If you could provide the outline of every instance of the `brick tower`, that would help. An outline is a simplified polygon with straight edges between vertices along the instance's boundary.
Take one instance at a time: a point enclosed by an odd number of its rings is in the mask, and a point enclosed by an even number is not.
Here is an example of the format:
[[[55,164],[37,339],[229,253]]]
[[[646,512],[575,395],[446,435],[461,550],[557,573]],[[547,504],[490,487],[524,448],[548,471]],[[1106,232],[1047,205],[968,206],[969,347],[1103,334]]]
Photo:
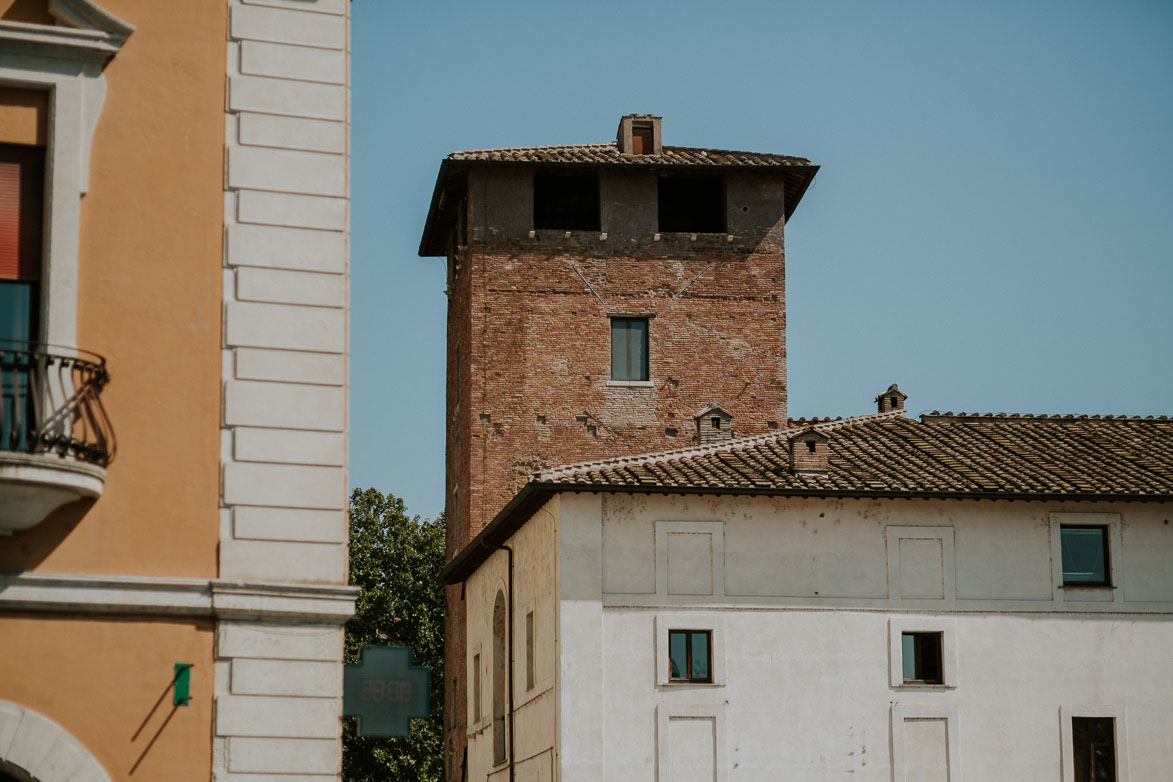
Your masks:
[[[537,470],[554,465],[679,448],[783,428],[787,418],[783,228],[818,169],[803,157],[662,146],[660,117],[631,114],[621,119],[616,143],[465,151],[451,154],[440,167],[419,255],[448,257],[448,338],[446,504],[448,558],[469,544]],[[449,780],[460,780],[466,721],[464,615],[459,586],[449,589],[446,666],[446,761]]]

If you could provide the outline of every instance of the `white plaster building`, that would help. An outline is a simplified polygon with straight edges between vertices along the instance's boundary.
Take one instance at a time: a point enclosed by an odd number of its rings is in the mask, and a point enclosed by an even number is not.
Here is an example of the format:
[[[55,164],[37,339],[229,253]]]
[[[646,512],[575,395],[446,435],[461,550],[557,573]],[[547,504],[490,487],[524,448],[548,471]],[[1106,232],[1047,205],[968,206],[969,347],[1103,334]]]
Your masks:
[[[1173,468],[1173,420],[1159,419],[935,414],[906,419],[902,394],[894,388],[879,397],[881,413],[851,419],[797,422],[777,433],[670,452],[551,469],[536,476],[446,569],[448,583],[463,583],[467,616],[469,779],[534,781],[945,780],[1164,782],[1173,772]]]

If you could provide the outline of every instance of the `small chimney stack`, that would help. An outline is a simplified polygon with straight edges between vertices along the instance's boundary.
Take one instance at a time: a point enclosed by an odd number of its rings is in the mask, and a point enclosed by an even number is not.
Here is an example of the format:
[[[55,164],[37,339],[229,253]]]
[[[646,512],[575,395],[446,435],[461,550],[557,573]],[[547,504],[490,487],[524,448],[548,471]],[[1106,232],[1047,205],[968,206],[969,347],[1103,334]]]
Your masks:
[[[699,444],[704,445],[731,440],[733,436],[731,422],[733,417],[718,404],[713,402],[694,416],[697,426]]]
[[[789,441],[790,455],[790,470],[795,473],[811,473],[826,474],[829,462],[829,437],[809,426],[791,436]]]
[[[631,114],[621,118],[617,135],[618,148],[621,155],[659,155],[662,149],[661,136],[661,117],[648,114],[641,115]]]
[[[875,400],[877,403],[879,413],[883,413],[895,411],[903,411],[905,408],[905,402],[907,395],[900,391],[896,384],[891,384],[886,391],[876,396]]]

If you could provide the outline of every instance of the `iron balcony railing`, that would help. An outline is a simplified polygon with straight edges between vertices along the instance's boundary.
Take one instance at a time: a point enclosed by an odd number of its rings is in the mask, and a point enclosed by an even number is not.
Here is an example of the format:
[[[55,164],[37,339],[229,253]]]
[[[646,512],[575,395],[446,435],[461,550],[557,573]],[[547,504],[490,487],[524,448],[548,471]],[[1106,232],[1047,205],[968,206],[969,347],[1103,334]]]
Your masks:
[[[110,381],[104,357],[86,351],[43,344],[0,340],[0,451],[55,455],[106,467],[115,456],[115,440],[112,428],[100,400],[100,392]]]

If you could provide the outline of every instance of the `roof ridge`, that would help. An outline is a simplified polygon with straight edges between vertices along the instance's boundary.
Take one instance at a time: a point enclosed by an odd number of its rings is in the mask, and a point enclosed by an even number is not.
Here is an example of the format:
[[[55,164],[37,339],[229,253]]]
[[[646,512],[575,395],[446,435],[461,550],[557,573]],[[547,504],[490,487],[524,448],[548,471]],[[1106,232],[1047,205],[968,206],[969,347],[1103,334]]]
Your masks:
[[[484,148],[457,150],[450,153],[447,157],[451,158],[456,155],[493,152],[510,152],[540,150],[577,149],[592,147],[609,147],[617,149],[617,142],[590,142],[584,143],[553,145],[538,145]]]
[[[540,481],[549,481],[596,469],[603,469],[633,465],[657,464],[675,459],[729,452],[746,447],[792,437],[809,427],[805,425],[801,427],[789,427],[776,432],[733,439],[722,442],[664,451],[656,451],[633,455],[561,465],[534,473]],[[819,431],[828,431],[867,422],[897,418],[905,418],[903,409],[830,420],[808,425]]]
[[[771,159],[811,165],[811,161],[804,157],[771,152],[758,152],[707,147],[695,147],[675,145],[664,145],[660,153],[634,156],[621,154],[616,141],[571,144],[498,147],[457,150],[448,154],[447,159],[459,161],[471,155],[534,153],[538,152],[579,151],[591,150],[613,152],[627,162],[638,162],[641,158],[660,159],[673,154],[698,154],[704,157],[741,156],[749,158]]]
[[[950,411],[943,412],[935,410],[921,415],[921,422],[926,423],[928,419],[981,420],[1025,420],[1063,422],[1078,422],[1111,420],[1118,421],[1160,422],[1173,420],[1165,415],[1155,416],[1151,415],[1145,416],[1116,415],[1056,413],[1052,414],[1016,413],[992,413],[962,412],[954,413]]]

